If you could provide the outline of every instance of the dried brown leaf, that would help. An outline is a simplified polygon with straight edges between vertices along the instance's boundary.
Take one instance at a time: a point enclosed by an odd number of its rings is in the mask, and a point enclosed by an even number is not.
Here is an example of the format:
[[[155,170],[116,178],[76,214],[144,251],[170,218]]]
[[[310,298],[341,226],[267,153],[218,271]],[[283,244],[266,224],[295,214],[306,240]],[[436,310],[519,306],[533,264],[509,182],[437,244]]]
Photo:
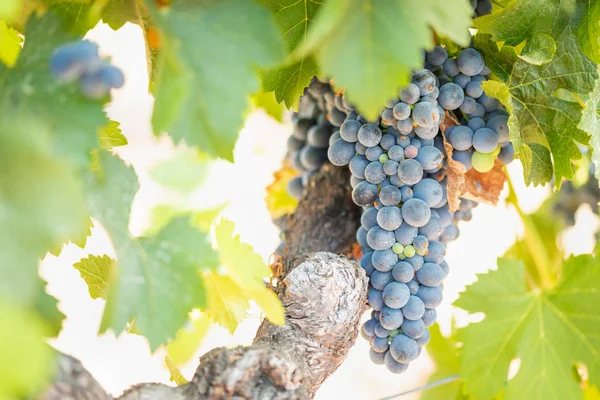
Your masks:
[[[440,127],[442,134],[447,160],[447,191],[449,210],[451,212],[458,210],[460,205],[460,197],[462,197],[461,187],[465,184],[466,167],[461,163],[452,159],[453,149],[449,142],[447,141],[445,132],[450,127],[459,125],[459,124],[455,117],[447,112],[443,123]]]
[[[453,150],[452,146],[447,142],[445,133],[448,128],[459,125],[459,123],[453,114],[446,112],[446,116],[444,122],[440,127],[443,135],[445,149],[447,157],[447,177],[448,181],[447,192],[448,197],[449,211],[453,212],[459,209],[460,205],[461,197],[496,206],[502,190],[506,181],[506,177],[503,164],[496,160],[493,169],[486,173],[481,173],[472,169],[468,172],[463,164],[452,159]]]
[[[495,206],[506,181],[505,171],[501,162],[496,159],[493,169],[486,173],[482,173],[478,172],[473,169],[467,172],[465,181],[461,188],[463,193],[462,197]]]

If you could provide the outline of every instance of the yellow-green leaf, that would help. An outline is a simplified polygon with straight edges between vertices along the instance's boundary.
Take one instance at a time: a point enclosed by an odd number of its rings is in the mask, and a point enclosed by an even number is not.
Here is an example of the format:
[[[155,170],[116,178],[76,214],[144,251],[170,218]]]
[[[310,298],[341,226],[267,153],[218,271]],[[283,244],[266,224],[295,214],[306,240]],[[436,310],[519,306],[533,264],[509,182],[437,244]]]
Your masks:
[[[217,216],[220,214],[227,205],[227,203],[224,203],[216,207],[199,211],[191,209],[186,206],[180,206],[168,204],[161,204],[152,208],[149,218],[151,222],[149,227],[145,231],[146,235],[151,236],[157,233],[173,219],[179,216],[189,215],[191,219],[191,224],[204,232],[208,232]]]
[[[271,275],[271,271],[259,254],[255,253],[250,245],[241,242],[239,235],[234,236],[234,223],[226,219],[222,219],[216,229],[216,236],[220,260],[222,264],[226,267],[228,278],[238,286],[242,296],[246,299],[251,299],[256,301],[271,322],[275,324],[281,325],[285,323],[283,308],[280,303],[278,298],[266,287],[263,279]]]
[[[102,148],[110,150],[114,147],[126,145],[128,143],[120,128],[119,129],[120,123],[112,120],[109,120],[107,124],[98,129],[97,133],[98,135],[99,142]]]
[[[198,228],[203,231],[208,231],[212,225],[217,216],[227,207],[228,203],[224,203],[218,206],[207,210],[197,211],[193,211],[191,216],[192,224]]]
[[[165,363],[170,373],[170,381],[174,382],[179,386],[183,385],[188,383],[187,379],[185,378],[178,367],[174,363],[170,358],[169,355],[165,356]]]
[[[199,185],[204,182],[208,175],[210,164],[210,159],[195,148],[186,148],[177,152],[170,158],[152,170],[151,175],[156,182],[167,187],[180,191],[184,193],[188,193],[198,188]]]
[[[286,214],[291,213],[295,210],[298,204],[298,200],[289,194],[287,190],[287,186],[290,180],[297,176],[297,173],[290,167],[285,166],[274,174],[274,180],[267,188],[266,202],[268,210],[273,218],[278,218]]]
[[[262,108],[267,114],[278,122],[282,122],[284,108],[283,104],[279,103],[276,101],[274,92],[260,92],[253,95],[252,98],[253,106],[256,108]]]
[[[200,316],[191,319],[189,326],[185,326],[177,332],[175,339],[170,342],[167,346],[167,353],[171,360],[174,364],[180,366],[190,361],[195,352],[202,342],[206,334],[209,330],[211,326],[211,321],[206,314],[201,314]]]
[[[115,271],[116,261],[107,255],[100,256],[90,255],[89,257],[81,259],[81,260],[73,265],[78,271],[88,286],[89,293],[92,299],[102,298],[106,300],[106,296],[109,282],[110,282]]]
[[[259,254],[255,253],[253,249],[250,245],[241,242],[239,235],[234,235],[234,230],[235,226],[233,222],[226,219],[222,219],[216,229],[216,237],[218,250],[221,263],[227,267],[228,274],[242,289],[249,290],[265,288],[263,280],[272,273]]]
[[[266,318],[272,323],[276,325],[285,325],[285,311],[276,294],[271,290],[267,288],[261,288],[263,289],[252,290],[246,293],[251,300],[257,303],[257,304],[265,314]]]
[[[589,385],[584,391],[584,393],[583,400],[600,400],[600,392],[599,392],[597,387],[592,385]]]
[[[452,337],[447,338],[443,336],[437,324],[429,328],[431,338],[426,349],[436,365],[436,369],[427,381],[430,383],[458,374],[460,368],[456,338]],[[462,393],[462,383],[456,379],[456,381],[424,391],[420,399],[423,400],[461,400],[467,398]]]
[[[213,271],[202,274],[206,286],[208,297],[207,301],[208,305],[205,311],[214,321],[228,330],[232,335],[241,320],[243,320],[249,307],[249,303],[247,299],[243,294],[241,289],[230,277],[221,275]]]
[[[51,348],[45,343],[44,338],[48,332],[48,328],[37,315],[22,309],[14,304],[0,301],[0,324],[3,328],[0,332],[0,399],[17,398],[32,398],[46,383],[52,374],[51,363],[54,354]]]
[[[0,20],[0,61],[9,67],[12,67],[15,63],[21,50],[22,39],[15,30],[7,26],[6,22],[4,20]],[[0,2],[1,4],[4,0]]]
[[[0,19],[5,19],[11,21],[12,19],[17,18],[22,8],[23,0],[0,0]]]

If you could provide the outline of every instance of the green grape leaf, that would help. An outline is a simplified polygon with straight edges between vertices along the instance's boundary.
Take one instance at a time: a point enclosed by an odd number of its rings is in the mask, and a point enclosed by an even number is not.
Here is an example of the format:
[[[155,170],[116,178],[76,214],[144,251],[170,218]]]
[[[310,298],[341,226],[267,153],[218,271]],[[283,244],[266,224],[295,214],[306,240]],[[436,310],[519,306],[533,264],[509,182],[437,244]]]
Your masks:
[[[317,75],[319,72],[318,64],[314,56],[304,56],[301,62],[295,61],[291,61],[276,68],[262,71],[262,87],[265,92],[274,92],[278,102],[284,102],[287,108],[297,110],[300,97],[304,92],[304,88],[308,86],[313,76]]]
[[[308,86],[312,77],[318,73],[318,66],[314,56],[305,54],[297,56],[280,66],[262,71],[262,80],[263,90],[268,92],[273,91],[276,99],[279,103],[284,102],[287,107],[297,109],[300,96],[303,94],[304,88]],[[310,0],[283,0],[259,0],[275,14],[277,22],[282,32],[282,38],[288,50],[292,54],[305,43],[308,31],[312,24],[316,14],[322,4],[321,2]]]
[[[54,353],[50,346],[43,341],[48,332],[48,327],[37,315],[10,302],[0,301],[0,326],[4,327],[0,332],[0,384],[0,399],[34,398],[47,382],[51,376]]]
[[[529,292],[526,287],[524,266],[521,262],[505,259],[498,259],[498,269],[478,276],[478,281],[466,288],[454,305],[472,313],[484,313],[485,317],[482,322],[470,324],[459,330],[459,338],[463,343],[460,356],[460,372],[465,384],[466,393],[476,398],[490,398],[503,389],[503,399],[507,400],[528,398],[549,399],[568,399],[581,398],[582,393],[572,373],[573,363],[582,362],[590,367],[599,362],[600,342],[597,333],[600,328],[600,311],[596,306],[600,300],[600,261],[587,255],[569,258],[563,265],[563,273],[556,287],[545,291]],[[514,358],[520,358],[520,367],[515,377],[506,383],[509,365]],[[591,373],[592,381],[597,377]]]
[[[493,39],[497,42],[504,42],[508,45],[515,46],[537,33],[544,33],[557,38],[572,21],[577,4],[579,0],[516,0],[488,15],[476,18],[474,22],[475,27],[483,33],[493,34]]]
[[[136,330],[147,338],[152,349],[168,341],[187,320],[187,314],[194,308],[205,307],[206,301],[205,285],[199,275],[202,271],[218,267],[218,259],[210,244],[208,235],[192,227],[188,218],[176,218],[155,236],[132,238],[128,228],[131,204],[138,187],[137,177],[131,168],[126,167],[120,159],[104,152],[101,156],[102,180],[92,173],[87,176],[88,191],[90,198],[90,207],[93,217],[100,221],[109,234],[114,245],[117,257],[117,274],[109,286],[106,307],[102,322],[101,331],[111,328],[120,333],[134,319]]]
[[[578,37],[582,50],[588,58],[597,63],[600,63],[600,3],[596,1],[587,1],[587,8],[578,30]]]
[[[78,271],[88,286],[88,290],[91,298],[94,299],[101,298],[106,300],[106,296],[109,282],[111,281],[114,274],[116,261],[107,255],[99,256],[91,255],[72,265]]]
[[[441,332],[437,324],[429,328],[431,338],[427,346],[427,352],[433,360],[436,366],[436,370],[430,376],[428,380],[429,383],[438,381],[458,374],[460,369],[458,354],[457,342],[454,337],[444,337]],[[466,396],[462,394],[462,383],[457,380],[437,387],[431,388],[423,392],[420,398],[422,400],[467,400]]]
[[[260,92],[253,95],[252,98],[253,107],[256,108],[263,109],[268,115],[274,119],[279,122],[283,122],[283,118],[284,108],[282,104],[278,103],[273,92]]]
[[[423,48],[430,49],[434,44],[432,28],[463,46],[468,46],[470,36],[467,30],[471,24],[472,9],[466,0],[425,0],[416,2],[396,0],[330,0],[323,7],[315,19],[314,28],[309,35],[304,51],[314,50],[324,76],[334,76],[336,87],[348,89],[346,93],[352,103],[368,118],[372,119],[376,117],[382,105],[392,98],[398,96],[398,89],[409,82],[410,70],[423,68]]]
[[[515,151],[523,163],[526,183],[536,185],[550,182],[553,170],[557,187],[559,187],[563,177],[570,179],[574,176],[570,160],[580,158],[581,154],[576,142],[587,144],[589,136],[578,127],[582,109],[579,104],[563,101],[550,94],[561,88],[568,88],[571,92],[588,93],[592,91],[597,77],[596,66],[581,53],[571,28],[567,27],[563,33],[557,37],[557,56],[543,66],[536,66],[518,58],[514,49],[506,46],[499,50],[497,44],[491,40],[489,35],[477,35],[474,39],[474,46],[481,51],[489,67],[500,82],[484,85],[484,90],[490,95],[502,93],[501,99],[511,114],[509,121],[510,139],[515,147]]]
[[[79,177],[72,167],[83,168],[88,167],[90,150],[97,146],[96,130],[106,122],[101,103],[88,101],[80,94],[77,85],[60,85],[51,75],[49,66],[51,55],[58,46],[79,38],[68,32],[60,17],[49,12],[40,18],[32,16],[27,25],[27,41],[13,68],[0,68],[0,154],[2,173],[0,179],[0,239],[2,243],[0,262],[3,270],[13,269],[8,273],[12,278],[0,290],[23,301],[35,291],[35,276],[30,270],[36,271],[39,257],[68,241],[85,235],[89,220]]]
[[[556,43],[552,37],[543,33],[538,33],[527,40],[527,42],[519,56],[523,60],[534,65],[542,65],[552,60],[556,53]]]
[[[193,355],[199,347],[211,326],[211,321],[206,314],[202,314],[194,318],[189,322],[189,326],[186,326],[178,331],[175,338],[167,345],[167,355],[175,365],[180,366],[185,364],[192,359]]]
[[[152,120],[155,133],[168,132],[177,140],[184,140],[191,145],[197,145],[207,154],[233,161],[233,148],[247,108],[249,96],[259,90],[259,83],[255,68],[273,66],[282,60],[284,53],[277,29],[268,11],[253,2],[242,0],[203,1],[191,0],[177,1],[161,10],[154,9],[153,0],[146,3],[154,10],[154,18],[161,33],[161,52],[159,57],[155,95],[156,100]]]
[[[140,14],[146,11],[146,9],[142,4],[138,4],[139,0],[108,0],[103,6],[101,12],[101,19],[114,30],[120,29],[125,23],[130,22],[140,25],[142,18],[147,16],[143,14]]]
[[[98,129],[97,133],[99,142],[101,147],[105,149],[110,150],[115,147],[126,145],[128,143],[120,128],[119,129],[120,123],[115,121],[109,120],[107,124]]]
[[[18,32],[8,26],[4,20],[0,20],[0,62],[4,63],[7,67],[12,67],[16,61],[21,50],[22,39]]]
[[[216,207],[203,210],[198,210],[190,208],[186,206],[177,206],[169,204],[160,204],[152,208],[149,218],[151,222],[145,233],[148,236],[154,235],[170,222],[173,218],[184,215],[190,215],[192,225],[205,232],[209,231],[214,221],[227,205],[227,202]]]
[[[224,203],[220,205],[206,210],[196,210],[191,213],[192,224],[197,227],[201,230],[205,231],[209,231],[213,223],[219,214],[227,207],[228,203]]]
[[[597,78],[594,89],[589,98],[585,103],[585,107],[582,112],[582,117],[580,122],[578,128],[584,131],[590,135],[590,145],[592,148],[592,161],[595,167],[595,175],[596,179],[600,180],[600,117],[598,109],[600,105],[600,79]],[[600,67],[597,72],[600,77]]]
[[[73,237],[70,238],[70,242],[76,245],[81,248],[84,248],[87,242],[88,237],[91,235],[91,229],[93,226],[93,222],[91,218],[87,218],[87,225],[86,230],[82,232],[79,236]],[[56,243],[53,248],[48,249],[48,253],[49,253],[57,257],[61,254],[63,247],[66,244],[63,242],[59,243]]]
[[[158,183],[169,188],[179,191],[183,193],[188,193],[198,188],[198,186],[204,182],[208,176],[208,172],[210,165],[210,159],[195,148],[187,148],[176,152],[168,159],[153,169],[150,173],[153,179]]]
[[[44,321],[48,329],[47,334],[52,337],[57,337],[62,329],[62,323],[65,317],[63,313],[58,310],[58,302],[56,298],[46,292],[45,282],[38,278],[38,291],[36,301],[34,306],[37,313]]]

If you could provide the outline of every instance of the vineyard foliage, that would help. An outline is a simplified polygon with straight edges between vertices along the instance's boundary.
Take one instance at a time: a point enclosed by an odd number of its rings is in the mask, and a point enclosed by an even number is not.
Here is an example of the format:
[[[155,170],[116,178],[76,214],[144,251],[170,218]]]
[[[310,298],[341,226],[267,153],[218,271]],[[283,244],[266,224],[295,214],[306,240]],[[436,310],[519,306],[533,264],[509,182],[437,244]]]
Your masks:
[[[204,183],[215,158],[234,162],[233,149],[249,109],[261,107],[280,120],[284,109],[294,109],[314,75],[328,78],[368,118],[377,117],[381,106],[409,82],[411,70],[423,68],[423,52],[440,43],[451,53],[472,44],[483,56],[493,78],[484,84],[485,93],[500,100],[509,112],[510,139],[523,166],[525,183],[536,185],[551,183],[556,187],[576,177],[574,166],[587,145],[600,176],[600,2],[591,0],[496,0],[491,15],[474,18],[469,0],[110,0],[5,0],[0,3],[0,276],[0,325],[12,328],[0,330],[0,398],[14,399],[34,396],[54,373],[54,351],[41,340],[59,334],[63,317],[38,274],[39,263],[48,253],[59,254],[63,245],[70,242],[83,247],[92,226],[102,226],[110,237],[116,257],[94,253],[73,264],[89,287],[90,297],[106,300],[100,331],[131,332],[144,336],[153,350],[166,345],[173,366],[187,362],[212,322],[234,332],[253,300],[273,324],[285,324],[283,307],[264,283],[272,271],[250,246],[241,242],[231,221],[218,218],[222,207],[198,210],[167,203],[154,208],[150,226],[141,237],[132,235],[129,226],[131,207],[139,187],[137,172],[114,153],[128,143],[117,122],[108,119],[103,108],[110,98],[95,100],[86,97],[76,82],[62,83],[53,77],[49,66],[56,48],[79,40],[101,20],[115,30],[127,23],[139,25],[144,32],[154,105],[152,125],[155,135],[169,134],[176,143],[184,142],[189,147],[152,171],[151,177],[158,185],[188,195]],[[575,365],[587,366],[589,387],[598,384],[600,359],[599,316],[600,262],[592,255],[566,258],[556,245],[559,228],[542,225],[550,218],[522,214],[526,234],[499,263],[498,267],[467,288],[455,305],[471,313],[485,313],[484,321],[461,328],[448,340],[434,330],[429,350],[440,367],[437,377],[459,373],[461,380],[437,391],[439,398],[570,399],[583,398],[582,378],[572,372]],[[285,183],[276,182],[268,204],[275,217],[292,211],[297,203],[285,193]],[[507,380],[509,365],[517,357],[521,362],[515,378]],[[518,209],[518,203],[512,194],[508,200]]]

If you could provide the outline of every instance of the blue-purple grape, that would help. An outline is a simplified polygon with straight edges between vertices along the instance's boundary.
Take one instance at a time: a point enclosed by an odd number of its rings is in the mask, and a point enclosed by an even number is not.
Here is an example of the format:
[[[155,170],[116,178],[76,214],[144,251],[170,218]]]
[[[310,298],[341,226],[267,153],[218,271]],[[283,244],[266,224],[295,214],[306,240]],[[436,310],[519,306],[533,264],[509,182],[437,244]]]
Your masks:
[[[402,307],[408,302],[410,295],[410,291],[406,284],[394,281],[388,284],[384,289],[382,295],[384,304],[388,307],[397,309]]]
[[[419,199],[413,198],[404,203],[402,207],[402,211],[404,220],[409,224],[414,227],[418,228],[423,226],[428,223],[431,216],[431,211],[429,206],[424,201]]]
[[[407,262],[401,261],[394,265],[392,271],[392,275],[393,279],[401,283],[407,283],[414,278],[414,270],[411,264]]]
[[[358,141],[362,144],[367,147],[372,147],[378,145],[382,137],[382,133],[380,129],[377,125],[373,124],[365,124],[359,129],[358,134]]]
[[[479,74],[483,71],[484,67],[484,63],[483,58],[480,53],[476,50],[472,48],[468,48],[461,51],[457,57],[457,62],[460,72],[468,76],[474,76]]]
[[[464,99],[464,94],[463,90],[460,86],[455,83],[447,83],[440,88],[440,95],[438,99],[439,103],[444,109],[449,110],[454,110],[458,109],[461,105]]]
[[[421,319],[412,320],[408,319],[405,319],[402,324],[401,328],[403,333],[410,338],[415,339],[415,340],[422,336],[426,330],[424,323]]]
[[[496,149],[499,143],[498,138],[498,134],[491,129],[487,128],[482,128],[474,132],[473,139],[473,148],[478,151],[482,153],[490,153]]]
[[[440,285],[444,277],[444,274],[442,269],[439,265],[434,263],[426,262],[419,270],[416,274],[418,280],[421,284],[434,287]]]
[[[414,360],[418,355],[418,345],[414,340],[403,334],[401,334],[394,337],[390,345],[390,353],[393,358],[398,362],[404,363],[408,363]]]

